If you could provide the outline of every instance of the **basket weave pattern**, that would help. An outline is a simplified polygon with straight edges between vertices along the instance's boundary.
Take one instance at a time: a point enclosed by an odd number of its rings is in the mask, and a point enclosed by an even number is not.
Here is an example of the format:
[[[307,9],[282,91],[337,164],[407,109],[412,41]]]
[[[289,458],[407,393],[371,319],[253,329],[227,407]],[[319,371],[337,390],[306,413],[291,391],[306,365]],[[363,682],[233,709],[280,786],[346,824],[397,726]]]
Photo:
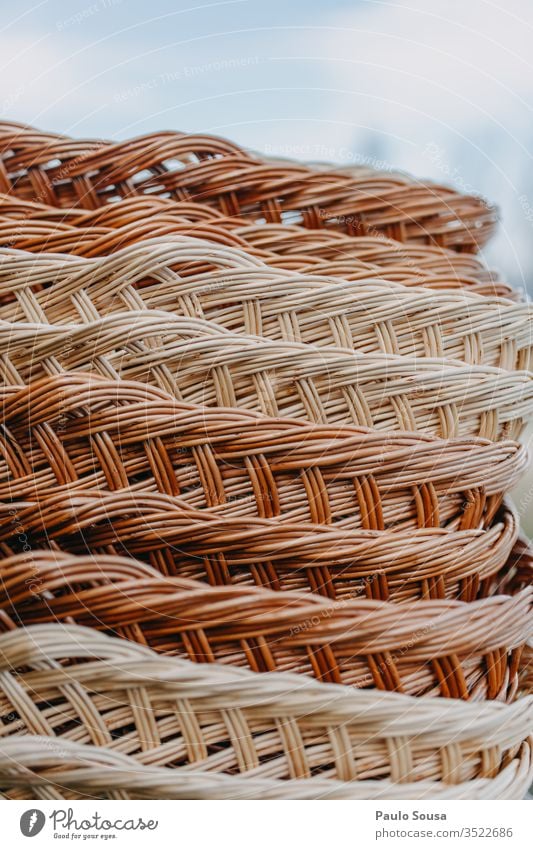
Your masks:
[[[505,491],[516,484],[528,461],[525,448],[510,441],[495,443],[475,438],[447,440],[412,434],[384,434],[363,428],[319,426],[295,420],[267,418],[232,409],[194,407],[177,401],[162,390],[133,382],[120,382],[81,373],[44,378],[21,389],[10,387],[0,391],[0,404],[5,431],[1,434],[0,499],[18,500],[27,497],[33,486],[40,494],[61,486],[119,489],[134,487],[179,496],[194,508],[223,508],[225,514],[267,517],[278,516],[324,524],[342,523],[342,527],[375,530],[452,526],[464,530],[490,525]]]
[[[320,679],[359,688],[373,687],[416,695],[437,694],[450,698],[511,700],[517,691],[519,663],[524,645],[533,632],[533,587],[528,587],[512,597],[502,595],[476,602],[418,601],[401,607],[385,602],[353,598],[334,603],[311,595],[234,587],[209,587],[202,583],[163,577],[146,565],[130,559],[106,556],[82,557],[40,551],[5,559],[2,570],[3,588],[0,598],[5,623],[14,618],[25,625],[51,621],[70,621],[108,630],[168,654],[176,654],[199,663],[221,662],[248,667],[257,672],[279,670],[311,674]]]
[[[143,381],[161,388],[184,402],[209,406],[237,407],[271,416],[284,416],[327,424],[354,424],[386,431],[415,431],[449,438],[470,435],[493,439],[517,439],[533,409],[533,379],[529,372],[507,372],[493,367],[465,365],[440,359],[418,359],[379,354],[354,357],[352,352],[330,347],[319,348],[302,343],[269,340],[226,332],[219,325],[199,319],[182,318],[163,311],[131,309],[94,319],[86,301],[81,305],[88,323],[72,325],[53,325],[22,322],[0,325],[9,353],[0,364],[0,376],[8,383],[21,386],[44,375],[66,370],[92,371],[109,377]]]
[[[0,245],[35,252],[75,254],[88,257],[105,256],[127,246],[155,237],[187,236],[242,249],[274,267],[354,280],[381,276],[408,286],[420,286],[437,291],[465,289],[478,294],[497,295],[516,300],[518,294],[494,272],[487,269],[475,256],[426,245],[399,242],[380,236],[355,237],[328,230],[313,231],[294,225],[281,226],[272,224],[250,225],[241,219],[224,217],[214,209],[201,204],[178,202],[152,196],[125,199],[119,204],[109,204],[95,211],[63,210],[41,204],[22,201],[0,193]]]

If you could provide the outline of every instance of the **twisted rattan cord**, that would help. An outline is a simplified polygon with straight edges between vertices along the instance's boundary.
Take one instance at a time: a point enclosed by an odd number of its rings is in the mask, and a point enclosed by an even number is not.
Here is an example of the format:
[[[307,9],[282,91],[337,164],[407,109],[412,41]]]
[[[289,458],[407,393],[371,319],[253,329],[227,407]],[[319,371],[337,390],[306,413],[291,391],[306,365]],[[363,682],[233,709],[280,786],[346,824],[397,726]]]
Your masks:
[[[161,194],[179,200],[199,200],[213,205],[227,215],[268,222],[282,222],[284,213],[290,213],[293,222],[312,228],[328,227],[362,235],[380,232],[403,241],[428,242],[473,252],[488,239],[496,223],[495,210],[479,197],[463,195],[443,186],[424,184],[406,176],[362,169],[348,173],[332,169],[316,169],[300,164],[270,163],[247,154],[238,146],[214,137],[176,133],[157,133],[117,143],[73,141],[64,137],[5,123],[0,125],[0,190],[28,200],[36,200],[55,206],[79,206],[92,209],[117,198],[146,192]]]
[[[166,767],[170,776],[196,769],[218,773],[239,772],[254,778],[281,779],[298,778],[313,781],[313,775],[343,781],[390,780],[401,785],[436,780],[450,786],[478,778],[495,778],[510,762],[529,733],[533,720],[533,701],[528,696],[510,705],[491,702],[467,703],[450,700],[414,699],[398,694],[358,691],[284,673],[261,675],[235,668],[200,664],[159,656],[142,646],[104,636],[92,630],[73,626],[43,625],[0,635],[0,691],[3,722],[0,731],[10,753],[24,762],[29,752],[23,745],[25,735],[48,736],[49,757],[56,761],[62,746],[75,743],[87,745],[86,759],[100,756],[128,770],[123,754],[132,757],[130,779],[142,782],[146,766]],[[11,787],[14,763],[6,773],[6,748],[3,749],[1,786]],[[61,785],[61,768],[54,777]]]
[[[359,355],[340,349],[312,346],[302,343],[279,342],[226,332],[216,324],[197,319],[176,317],[172,313],[144,310],[112,313],[99,320],[91,320],[95,310],[91,301],[80,296],[79,306],[87,325],[60,325],[4,323],[0,328],[7,352],[0,363],[1,377],[8,384],[23,385],[40,376],[66,370],[96,371],[107,376],[138,380],[160,386],[174,396],[191,404],[240,407],[268,415],[301,418],[320,423],[361,425],[387,431],[417,431],[445,437],[475,435],[492,439],[518,438],[533,408],[533,378],[529,372],[507,372],[492,367],[464,365],[451,361],[426,358],[414,359],[381,354]],[[35,321],[44,320],[34,299],[30,309],[36,308]],[[55,294],[50,288],[47,296],[51,301]]]
[[[119,204],[108,205],[96,211],[60,210],[44,205],[21,201],[0,193],[0,245],[35,252],[69,253],[90,257],[102,256],[149,238],[182,235],[240,248],[259,257],[270,266],[356,280],[379,276],[409,286],[422,286],[436,291],[465,289],[476,293],[517,299],[518,293],[482,265],[475,257],[428,246],[414,246],[376,237],[351,237],[329,231],[311,231],[292,225],[283,226],[263,224],[258,227],[243,226],[239,219],[224,218],[211,208],[200,205],[175,202],[160,198],[142,197],[125,199]]]
[[[402,600],[414,597],[458,597],[469,600],[487,591],[479,582],[487,579],[489,585],[507,560],[518,534],[516,514],[506,510],[489,530],[451,531],[432,528],[409,531],[356,531],[337,526],[284,522],[275,519],[239,518],[191,508],[178,497],[130,490],[115,492],[90,491],[67,486],[49,491],[30,486],[26,501],[6,503],[0,509],[0,540],[19,552],[27,543],[34,547],[58,545],[64,550],[79,553],[90,551],[133,555],[146,559],[163,574],[206,580],[211,584],[255,584],[273,589],[308,589],[333,598],[345,598],[361,591],[374,598]]]
[[[272,269],[240,251],[193,239],[176,237],[150,240],[95,260],[4,250],[0,252],[0,299],[14,292],[18,303],[4,306],[0,312],[4,320],[18,320],[23,314],[31,322],[40,303],[50,324],[79,320],[81,292],[101,313],[118,308],[121,303],[171,311],[178,314],[212,320],[232,331],[278,339],[353,349],[359,352],[455,359],[474,364],[496,365],[505,369],[529,369],[532,362],[533,336],[533,309],[527,304],[512,304],[506,300],[455,293],[440,293],[376,279],[355,282],[335,281],[330,278]],[[52,279],[54,292],[47,288],[39,295],[39,285]],[[208,272],[191,275],[195,268]]]
[[[455,522],[462,530],[490,524],[502,494],[516,483],[527,464],[527,450],[513,442],[492,443],[471,438],[446,441],[409,434],[383,434],[363,429],[320,426],[290,420],[259,418],[244,411],[186,406],[160,390],[136,382],[117,382],[81,373],[45,378],[23,389],[9,388],[0,389],[0,407],[3,429],[0,439],[0,498],[14,500],[28,497],[33,486],[45,491],[57,484],[120,489],[131,486],[180,496],[194,507],[223,507],[225,514],[271,516],[322,523],[339,522],[344,527],[375,529],[437,526]]]
[[[511,597],[499,596],[468,603],[449,601],[420,601],[400,607],[389,603],[354,598],[335,603],[314,596],[239,587],[209,587],[200,583],[163,577],[144,564],[127,559],[102,556],[80,558],[55,552],[37,551],[3,560],[0,564],[1,591],[0,603],[5,615],[26,625],[64,620],[113,631],[116,635],[152,646],[157,651],[186,657],[196,662],[219,662],[249,667],[255,672],[281,670],[312,674],[319,679],[359,687],[404,691],[412,695],[433,694],[462,698],[512,700],[518,686],[519,661],[524,644],[533,634],[533,586]]]
[[[0,785],[6,792],[1,797],[15,800],[32,799],[61,800],[96,798],[121,800],[126,799],[287,799],[292,800],[321,799],[427,799],[432,800],[523,799],[533,779],[532,738],[526,739],[513,755],[504,758],[505,765],[490,778],[476,778],[452,784],[429,780],[400,783],[376,779],[341,781],[317,775],[312,778],[283,780],[205,772],[187,767],[181,770],[139,764],[135,758],[100,747],[89,747],[66,741],[57,744],[48,737],[36,736],[30,738],[15,737],[0,742]]]

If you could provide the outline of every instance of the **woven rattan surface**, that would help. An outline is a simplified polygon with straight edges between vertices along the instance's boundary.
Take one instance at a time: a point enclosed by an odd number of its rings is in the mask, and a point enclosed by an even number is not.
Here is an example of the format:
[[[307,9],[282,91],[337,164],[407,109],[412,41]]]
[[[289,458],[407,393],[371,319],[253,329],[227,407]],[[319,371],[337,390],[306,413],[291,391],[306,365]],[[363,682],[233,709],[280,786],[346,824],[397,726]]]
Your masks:
[[[515,300],[519,294],[472,255],[458,253],[435,247],[407,244],[380,237],[352,237],[328,230],[312,231],[293,225],[248,225],[242,220],[223,217],[212,208],[199,204],[172,201],[150,196],[126,199],[119,204],[110,204],[96,211],[66,210],[18,200],[0,193],[0,245],[35,252],[69,253],[90,257],[103,256],[149,238],[182,235],[243,249],[271,266],[353,280],[380,277],[409,286],[421,286],[434,290],[465,290],[487,295],[500,295]]]
[[[473,255],[493,231],[497,212],[483,200],[401,174],[264,159],[217,137],[165,132],[120,142],[84,141],[0,123],[0,619],[0,796],[7,798],[519,798],[532,780],[532,553],[519,534],[517,513],[504,498],[527,464],[526,450],[515,442],[533,411],[532,310]]]
[[[2,618],[4,626],[11,620],[28,624],[66,620],[108,630],[125,638],[149,645],[159,652],[178,655],[200,663],[215,662],[248,667],[257,672],[279,670],[310,674],[323,680],[361,688],[374,687],[417,695],[425,694],[459,698],[512,700],[516,693],[522,648],[533,633],[533,586],[513,596],[500,595],[468,603],[453,601],[420,601],[400,606],[390,603],[357,598],[334,602],[311,595],[235,587],[210,587],[202,583],[163,577],[146,565],[130,559],[105,556],[76,557],[55,552],[37,551],[5,559],[0,564]]]
[[[479,197],[463,195],[449,188],[420,182],[405,175],[373,171],[367,168],[344,171],[329,167],[317,169],[303,164],[267,161],[247,153],[236,145],[215,137],[171,132],[155,133],[123,142],[77,141],[13,124],[0,124],[0,149],[1,153],[0,190],[20,197],[62,207],[77,206],[93,209],[118,198],[147,193],[180,200],[200,201],[214,206],[226,215],[245,217],[248,221],[280,223],[290,216],[291,223],[300,223],[309,228],[334,228],[351,234],[372,235],[380,233],[402,241],[428,242],[467,251],[474,251],[488,239],[496,222],[495,210]]]
[[[510,370],[531,368],[533,339],[533,308],[527,304],[514,304],[506,300],[412,288],[376,278],[351,282],[271,268],[241,251],[191,239],[176,237],[149,241],[98,259],[73,258],[8,250],[0,253],[0,299],[16,296],[18,302],[2,307],[0,317],[6,320],[37,320],[40,311],[49,323],[80,321],[80,298],[90,299],[95,313],[103,314],[126,305],[168,310],[175,314],[211,320],[230,330],[269,338],[353,349],[361,353],[384,353],[417,357],[444,357],[474,364],[494,365]]]
[[[533,704],[530,696],[509,705],[498,703],[466,703],[453,700],[413,699],[400,694],[366,692],[324,684],[288,674],[257,675],[249,671],[158,656],[145,647],[74,626],[43,625],[14,631],[0,636],[2,725],[0,729],[0,786],[5,789],[37,780],[20,767],[29,762],[40,770],[54,762],[54,780],[61,787],[64,770],[67,788],[77,767],[64,754],[102,761],[99,776],[89,767],[82,790],[110,785],[119,792],[123,770],[140,790],[145,772],[148,784],[167,775],[170,784],[191,769],[224,774],[249,774],[250,779],[303,779],[324,781],[361,782],[380,780],[380,791],[386,795],[391,780],[412,793],[417,782],[438,782],[461,793],[461,783],[483,778],[496,782],[518,755],[523,781],[530,770],[529,755],[519,748],[531,728]],[[25,735],[38,735],[33,750],[23,745]],[[111,765],[119,767],[117,783],[108,781]],[[43,758],[42,737],[49,738],[48,759]],[[5,758],[15,745],[15,763]],[[84,754],[70,745],[88,745]]]
[[[0,498],[5,501],[26,499],[34,487],[42,493],[60,486],[120,489],[129,487],[180,496],[192,507],[220,509],[227,515],[270,517],[278,515],[286,519],[375,530],[449,526],[462,529],[490,526],[504,492],[515,485],[528,463],[527,449],[510,441],[495,443],[473,438],[444,440],[407,433],[387,434],[362,428],[313,425],[293,420],[268,418],[232,409],[196,407],[180,403],[163,391],[137,382],[118,382],[82,373],[43,378],[26,388],[7,387],[0,390],[0,406],[3,428],[0,438]]]

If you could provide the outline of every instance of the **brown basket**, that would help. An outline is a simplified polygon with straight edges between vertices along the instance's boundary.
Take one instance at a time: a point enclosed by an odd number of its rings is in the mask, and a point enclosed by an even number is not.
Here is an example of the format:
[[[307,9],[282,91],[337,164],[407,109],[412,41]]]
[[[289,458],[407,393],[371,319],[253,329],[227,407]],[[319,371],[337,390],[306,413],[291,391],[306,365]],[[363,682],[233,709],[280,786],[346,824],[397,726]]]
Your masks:
[[[257,672],[290,671],[357,688],[375,687],[417,696],[438,695],[450,698],[513,700],[518,687],[519,661],[526,641],[533,636],[533,586],[513,596],[501,595],[467,603],[455,601],[418,601],[400,606],[387,602],[353,598],[335,602],[312,595],[241,587],[210,587],[199,582],[163,577],[145,564],[130,559],[106,556],[80,557],[48,551],[33,551],[1,561],[0,621],[4,628],[16,623],[72,622],[107,630],[167,654],[175,654],[203,664],[215,662],[248,667]]]
[[[157,655],[145,647],[74,626],[43,625],[0,635],[0,711],[0,788],[8,798],[79,798],[85,795],[112,798],[240,797],[311,798],[325,794],[335,798],[435,798],[522,797],[532,776],[530,742],[526,742],[533,722],[533,699],[528,696],[510,705],[494,702],[466,703],[454,700],[416,699],[400,694],[365,691],[325,684],[285,673],[262,675],[216,664],[200,665]]]
[[[166,310],[175,314],[211,320],[233,332],[246,333],[272,339],[339,347],[367,354],[378,353],[416,357],[438,357],[511,370],[528,370],[533,363],[533,308],[528,304],[514,304],[505,300],[473,297],[465,293],[434,292],[378,279],[342,282],[310,274],[298,274],[271,268],[240,251],[192,239],[176,238],[150,241],[126,248],[115,254],[94,260],[23,252],[0,251],[0,300],[15,296],[18,302],[0,308],[0,316],[6,320],[37,320],[35,301],[40,302],[42,315],[50,324],[80,321],[80,298],[90,299],[96,314],[105,314],[127,305]],[[53,280],[53,294],[48,286],[38,293],[43,280]]]
[[[193,404],[242,408],[271,416],[286,416],[320,423],[361,425],[383,431],[413,431],[445,437],[478,436],[495,440],[518,438],[533,409],[533,376],[527,372],[507,372],[493,367],[465,365],[440,359],[399,357],[381,354],[359,355],[340,349],[264,339],[226,332],[218,325],[198,319],[177,317],[168,312],[136,309],[140,296],[131,288],[134,300],[128,312],[118,312],[91,321],[96,308],[73,284],[72,293],[85,324],[46,325],[44,306],[53,310],[55,300],[65,303],[65,286],[33,293],[26,298],[24,312],[33,316],[32,323],[6,323],[0,326],[0,337],[7,352],[0,364],[0,375],[7,384],[23,385],[44,375],[64,370],[95,371],[108,377],[138,380],[159,386],[177,398]],[[25,289],[24,281],[14,281],[15,288]]]
[[[408,176],[361,169],[348,173],[330,168],[315,168],[295,163],[272,163],[246,153],[236,145],[216,137],[167,132],[156,133],[122,142],[78,141],[14,124],[0,124],[0,149],[1,155],[0,190],[27,200],[35,200],[54,206],[96,208],[108,202],[136,194],[153,193],[179,200],[200,201],[214,206],[227,216],[244,216],[248,221],[280,223],[290,214],[292,222],[311,228],[333,228],[350,234],[375,235],[380,233],[404,242],[432,243],[469,252],[484,244],[494,229],[497,217],[494,209],[479,197],[463,195],[443,186],[421,183]]]
[[[507,561],[519,531],[515,513],[505,509],[488,530],[452,531],[434,528],[405,531],[363,531],[334,526],[226,515],[222,512],[192,509],[179,497],[127,489],[114,492],[84,490],[76,486],[61,487],[51,494],[30,484],[25,501],[6,503],[0,507],[0,540],[14,553],[52,544],[70,553],[99,552],[125,554],[147,560],[162,573],[206,581],[212,585],[234,583],[263,586],[276,590],[309,590],[337,599],[363,594],[380,599],[407,600],[411,598],[460,598],[467,601],[489,591],[498,572]]]
[[[180,403],[163,391],[138,383],[74,373],[40,379],[26,388],[8,387],[0,390],[0,414],[4,430],[0,436],[0,499],[7,501],[26,499],[63,486],[119,490],[129,487],[180,496],[190,507],[218,509],[226,515],[268,517],[373,530],[398,530],[443,526],[464,530],[490,526],[505,491],[515,486],[528,463],[527,449],[511,441],[493,443],[475,438],[444,440],[412,434],[384,434],[366,429],[329,427],[285,419],[266,418],[234,409],[196,407]]]
[[[426,245],[405,244],[381,237],[352,237],[329,230],[313,231],[294,225],[247,225],[242,219],[227,219],[211,207],[147,196],[125,199],[119,204],[109,204],[95,211],[65,210],[19,200],[0,193],[0,246],[36,252],[66,253],[89,257],[105,256],[125,247],[154,237],[189,236],[245,250],[271,266],[352,280],[380,277],[409,286],[420,286],[437,291],[465,289],[475,293],[517,299],[520,295],[473,256]]]

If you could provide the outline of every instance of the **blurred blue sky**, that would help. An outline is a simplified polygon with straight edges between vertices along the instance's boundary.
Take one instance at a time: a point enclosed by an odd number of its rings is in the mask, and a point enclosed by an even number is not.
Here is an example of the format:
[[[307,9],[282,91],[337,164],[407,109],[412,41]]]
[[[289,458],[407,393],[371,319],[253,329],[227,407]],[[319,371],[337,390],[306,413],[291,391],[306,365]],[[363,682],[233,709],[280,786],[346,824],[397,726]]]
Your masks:
[[[505,216],[497,238],[487,252],[487,258],[518,285],[525,285],[533,275],[533,177],[531,168],[533,87],[531,48],[533,40],[533,3],[529,0],[389,0],[268,0],[233,0],[211,3],[163,0],[46,0],[36,3],[3,3],[0,31],[1,110],[4,117],[71,134],[117,138],[163,128],[220,133],[254,149],[273,154],[346,162],[368,161],[454,184],[458,189],[481,192],[499,203]]]

